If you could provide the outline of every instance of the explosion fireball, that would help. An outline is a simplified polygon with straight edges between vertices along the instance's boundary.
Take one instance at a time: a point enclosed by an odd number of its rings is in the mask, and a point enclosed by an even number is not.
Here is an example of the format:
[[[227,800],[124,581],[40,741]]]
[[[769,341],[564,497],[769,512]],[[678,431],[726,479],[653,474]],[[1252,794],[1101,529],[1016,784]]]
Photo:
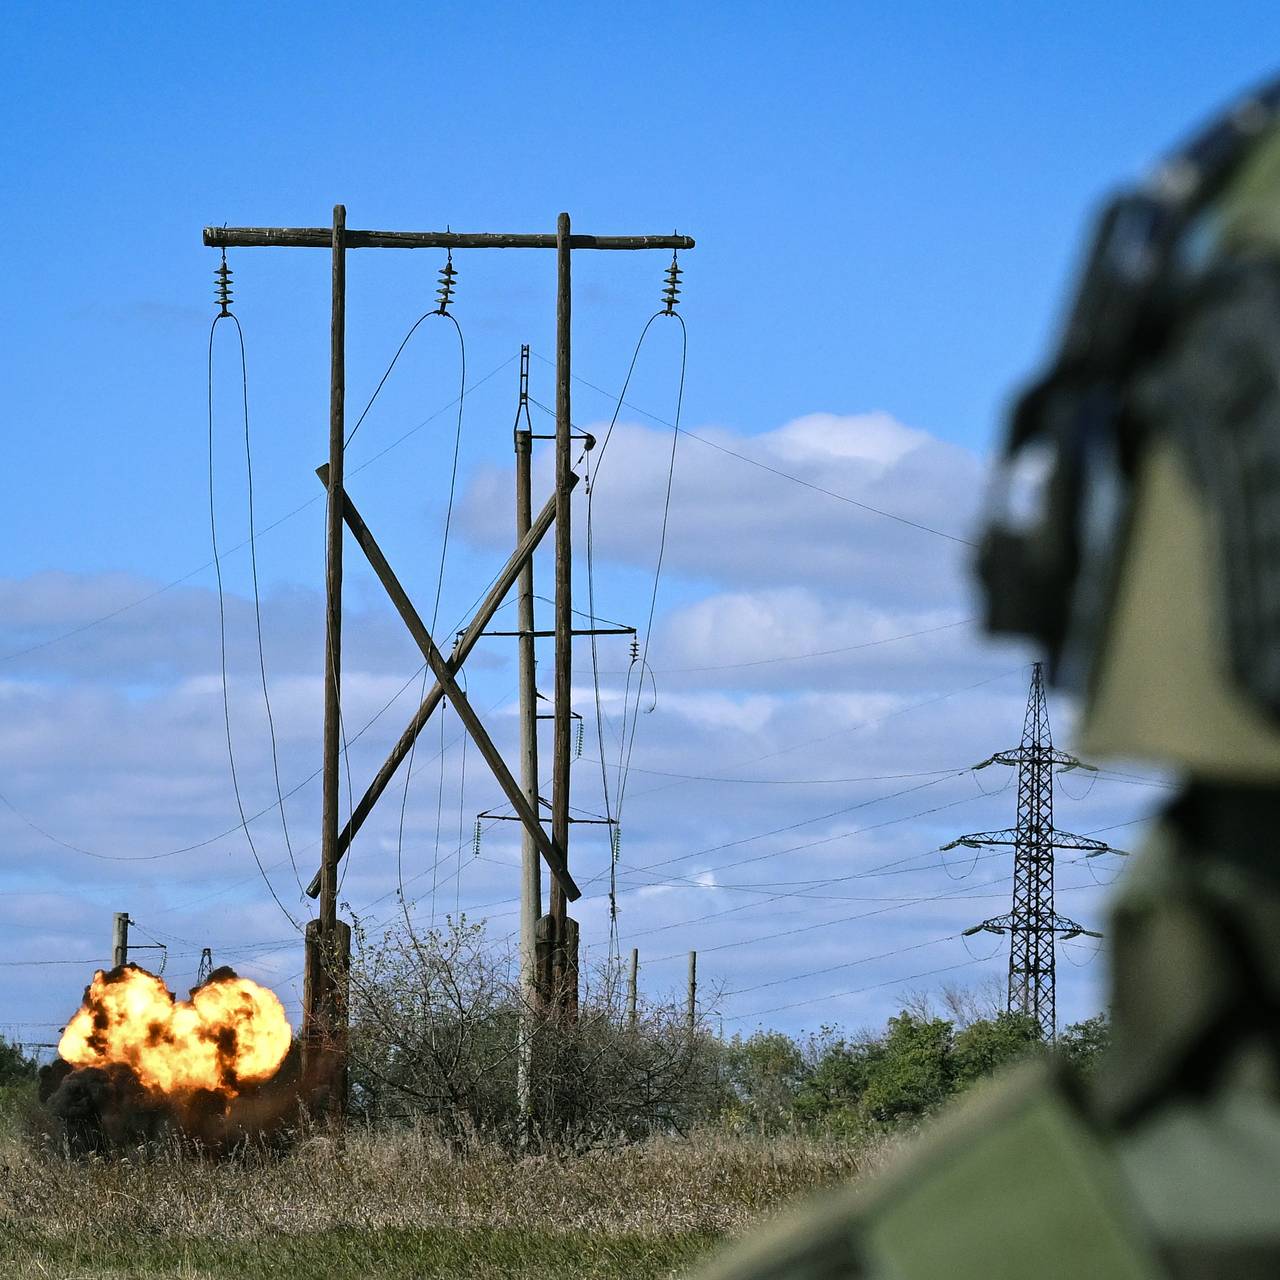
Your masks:
[[[106,972],[97,970],[80,1007],[65,1029],[57,1049],[61,1058],[76,1068],[127,1064],[144,1087],[167,1094],[207,1089],[233,1098],[242,1088],[270,1079],[278,1071],[290,1048],[292,1032],[281,1003],[273,992],[227,969],[216,971],[206,984],[192,991],[190,1000],[177,1000],[160,978],[140,968],[128,965]]]

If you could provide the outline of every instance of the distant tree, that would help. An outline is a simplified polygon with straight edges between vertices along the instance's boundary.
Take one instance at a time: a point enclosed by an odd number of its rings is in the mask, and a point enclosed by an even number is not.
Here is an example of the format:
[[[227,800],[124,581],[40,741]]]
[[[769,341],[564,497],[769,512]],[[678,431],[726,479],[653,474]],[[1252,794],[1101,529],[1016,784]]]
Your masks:
[[[863,1112],[875,1121],[888,1122],[919,1117],[937,1108],[953,1091],[956,1085],[953,1024],[941,1018],[922,1019],[911,1013],[905,1012],[890,1020],[877,1057],[870,1072],[862,1099]]]
[[[28,1057],[24,1054],[20,1045],[10,1043],[0,1036],[0,1086],[25,1082],[34,1079],[37,1071],[37,1064],[34,1059]]]
[[[746,1038],[735,1036],[725,1047],[725,1065],[727,1081],[733,1101],[730,1108],[732,1116],[763,1132],[778,1132],[794,1124],[796,1100],[810,1073],[810,1068],[799,1045],[785,1033],[761,1030]]]
[[[1028,1014],[1000,1011],[992,1018],[976,1019],[956,1035],[954,1044],[955,1078],[958,1087],[965,1087],[1040,1049],[1042,1045],[1037,1019]]]
[[[1102,1055],[1109,1047],[1111,1040],[1111,1031],[1108,1013],[1103,1012],[1093,1017],[1067,1027],[1057,1038],[1056,1047],[1079,1072],[1087,1078],[1093,1074]]]
[[[810,1039],[806,1055],[809,1060],[809,1070],[797,1094],[795,1106],[797,1117],[809,1127],[853,1127],[859,1123],[862,1100],[874,1072],[883,1054],[881,1037],[867,1035],[855,1040],[846,1039],[833,1029],[824,1027],[820,1033]]]
[[[997,981],[974,988],[943,988],[940,994],[909,992],[899,1013],[881,1030],[848,1035],[837,1026],[825,1026],[802,1041],[777,1031],[760,1030],[748,1038],[736,1037],[720,1046],[725,1105],[720,1117],[734,1124],[772,1133],[794,1128],[831,1133],[857,1134],[870,1125],[910,1124],[938,1109],[955,1095],[1027,1057],[1050,1052],[1032,1015],[1005,1011],[1003,986]],[[1086,1075],[1091,1074],[1110,1040],[1110,1025],[1106,1013],[1066,1027],[1053,1048]]]

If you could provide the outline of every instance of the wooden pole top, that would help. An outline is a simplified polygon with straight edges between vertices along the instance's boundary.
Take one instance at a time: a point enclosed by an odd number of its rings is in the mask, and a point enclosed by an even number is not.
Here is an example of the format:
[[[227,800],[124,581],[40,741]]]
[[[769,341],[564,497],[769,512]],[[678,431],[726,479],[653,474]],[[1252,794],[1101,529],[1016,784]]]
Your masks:
[[[369,248],[419,249],[424,248],[469,249],[518,248],[553,249],[557,247],[557,234],[457,233],[445,231],[410,232],[346,229],[343,246],[348,249]],[[203,244],[212,247],[299,247],[333,249],[333,228],[243,227],[204,227]],[[686,250],[695,248],[695,240],[688,236],[600,236],[573,234],[570,238],[570,249],[625,250],[663,249]]]

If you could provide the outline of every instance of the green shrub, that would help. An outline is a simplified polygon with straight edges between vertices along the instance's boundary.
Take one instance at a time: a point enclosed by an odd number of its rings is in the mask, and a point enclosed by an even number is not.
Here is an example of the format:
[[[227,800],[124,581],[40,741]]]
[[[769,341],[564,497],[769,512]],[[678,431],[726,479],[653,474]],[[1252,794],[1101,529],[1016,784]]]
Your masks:
[[[35,1060],[25,1055],[21,1045],[10,1043],[0,1036],[0,1087],[26,1081],[32,1081],[36,1078],[37,1066]]]

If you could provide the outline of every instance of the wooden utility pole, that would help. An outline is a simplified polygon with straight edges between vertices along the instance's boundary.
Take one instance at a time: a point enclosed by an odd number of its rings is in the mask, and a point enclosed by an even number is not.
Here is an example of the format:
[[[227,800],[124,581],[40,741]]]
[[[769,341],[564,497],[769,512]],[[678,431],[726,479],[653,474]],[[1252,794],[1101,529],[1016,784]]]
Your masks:
[[[522,830],[520,933],[521,1023],[518,1034],[517,1087],[519,1116],[526,1128],[532,1117],[534,1035],[543,997],[538,978],[537,929],[542,904],[540,854],[528,828]],[[536,658],[533,557],[527,558],[521,570],[518,587],[518,646],[521,783],[530,806],[539,810],[538,771]],[[516,532],[518,544],[528,536],[532,521],[532,428],[528,414],[529,346],[523,345],[520,360],[520,397],[514,433],[516,496]],[[527,428],[520,426],[522,413]],[[555,500],[559,516],[558,494]]]
[[[692,1033],[696,1026],[697,963],[697,951],[692,949],[689,953],[688,966],[687,1016],[688,1029]]]
[[[326,511],[326,617],[324,691],[321,886],[318,918],[323,932],[331,932],[336,916],[337,859],[336,854],[340,791],[340,714],[345,426],[345,206],[336,204],[333,212],[329,453],[328,488]]]
[[[627,1003],[628,1028],[634,1032],[637,1023],[638,975],[639,953],[637,948],[633,948],[631,952],[629,974]]]
[[[337,866],[360,827],[442,699],[450,699],[525,828],[527,837],[553,873],[551,915],[537,920],[536,934],[550,944],[545,954],[570,1017],[577,1007],[577,925],[567,917],[567,902],[580,896],[568,868],[572,650],[570,494],[578,478],[572,473],[570,405],[571,259],[572,250],[692,249],[695,241],[685,236],[599,236],[571,234],[569,215],[561,213],[555,234],[412,232],[347,229],[344,205],[336,205],[331,228],[205,227],[203,241],[210,247],[260,246],[328,249],[332,256],[332,300],[329,462],[323,476],[329,498],[326,525],[326,610],[321,865],[307,892],[320,898],[318,919],[307,923],[304,987],[304,1077],[339,1110],[345,1098],[345,1044],[350,928],[336,918]],[[345,368],[346,251],[369,248],[412,249],[555,249],[557,257],[556,492],[547,510],[533,522],[448,660],[439,651],[345,492],[343,475]],[[526,772],[530,745],[522,729],[521,783],[517,784],[453,678],[517,578],[527,578],[533,551],[553,520],[556,525],[555,714],[551,834],[543,830],[534,776]],[[340,832],[338,818],[340,746],[342,523],[352,529],[436,676],[436,683]],[[534,633],[522,612],[521,631]]]
[[[331,341],[328,490],[326,517],[326,568],[324,706],[323,722],[321,856],[318,918],[308,922],[305,933],[303,1060],[304,1087],[313,1105],[338,1112],[345,1110],[347,1088],[345,1064],[346,1013],[350,947],[350,927],[337,920],[338,846],[340,787],[340,725],[345,397],[346,210],[342,204],[334,206],[331,236]]]
[[[569,214],[561,212],[557,226],[555,485],[557,508],[555,552],[555,678],[553,755],[552,838],[568,860],[572,662],[573,629],[572,624],[571,431],[571,259]],[[552,885],[550,902],[552,958],[551,968],[555,999],[561,1012],[571,1018],[576,1016],[578,997],[578,968],[577,923],[568,919],[566,898],[556,885]]]
[[[128,961],[128,940],[130,919],[127,912],[116,912],[113,919],[112,962],[113,969],[125,965]]]

